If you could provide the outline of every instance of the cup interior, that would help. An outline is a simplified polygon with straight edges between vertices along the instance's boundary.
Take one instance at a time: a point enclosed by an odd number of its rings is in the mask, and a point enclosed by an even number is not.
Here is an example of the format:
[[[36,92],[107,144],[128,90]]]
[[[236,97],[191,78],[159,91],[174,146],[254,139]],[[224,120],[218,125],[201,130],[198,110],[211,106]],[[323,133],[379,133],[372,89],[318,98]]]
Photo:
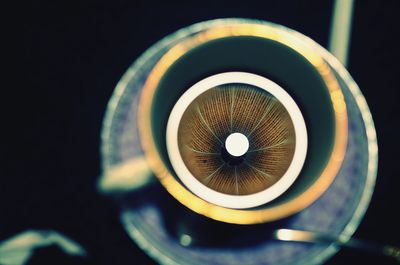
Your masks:
[[[298,53],[289,47],[268,39],[250,36],[233,36],[220,39],[212,40],[191,49],[170,66],[157,85],[150,109],[150,124],[154,142],[159,155],[169,172],[179,181],[169,159],[166,143],[166,129],[169,116],[175,104],[185,91],[199,81],[209,76],[224,72],[244,72],[253,73],[268,78],[283,87],[290,96],[295,100],[301,111],[306,124],[308,136],[308,152],[302,170],[293,185],[277,199],[258,207],[267,208],[276,206],[292,200],[304,192],[318,179],[328,162],[333,149],[335,137],[335,120],[334,111],[328,88],[320,74],[311,63]]]

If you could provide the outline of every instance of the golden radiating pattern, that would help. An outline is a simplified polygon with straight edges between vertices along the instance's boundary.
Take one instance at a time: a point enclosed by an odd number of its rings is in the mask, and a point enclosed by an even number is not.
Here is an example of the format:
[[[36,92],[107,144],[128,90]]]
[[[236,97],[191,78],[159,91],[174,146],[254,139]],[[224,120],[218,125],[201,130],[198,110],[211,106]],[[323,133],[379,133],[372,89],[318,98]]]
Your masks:
[[[264,190],[277,182],[284,174],[292,161],[295,145],[295,133],[292,121],[286,109],[275,97],[261,89],[249,85],[239,84],[230,84],[216,87],[205,92],[195,99],[186,109],[179,126],[178,139],[181,156],[189,171],[202,183],[212,189],[223,193],[237,195],[248,195]],[[243,157],[235,158],[234,163],[224,155],[224,144],[226,139],[230,134],[237,132],[244,134],[249,139],[249,150]]]

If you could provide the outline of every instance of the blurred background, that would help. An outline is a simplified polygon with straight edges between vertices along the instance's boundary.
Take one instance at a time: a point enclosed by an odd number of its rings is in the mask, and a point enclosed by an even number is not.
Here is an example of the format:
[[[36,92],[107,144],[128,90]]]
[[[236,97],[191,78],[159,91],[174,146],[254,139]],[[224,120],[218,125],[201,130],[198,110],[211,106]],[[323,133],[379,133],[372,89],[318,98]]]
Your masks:
[[[129,238],[119,223],[118,210],[112,199],[98,194],[95,185],[100,173],[100,132],[107,103],[115,86],[125,71],[136,58],[159,39],[181,28],[194,23],[215,18],[238,17],[261,19],[284,25],[301,32],[327,47],[333,1],[241,1],[137,1],[123,0],[105,1],[83,0],[79,1],[30,1],[19,3],[15,17],[21,27],[12,30],[17,39],[16,52],[10,54],[16,67],[9,67],[12,79],[10,85],[3,87],[2,105],[7,107],[3,115],[3,130],[10,134],[3,139],[0,197],[0,241],[27,229],[53,229],[65,234],[82,244],[90,255],[85,259],[69,257],[56,248],[38,250],[29,264],[155,264]],[[373,115],[378,136],[379,154],[379,165],[376,189],[369,209],[355,235],[361,238],[400,246],[400,220],[399,216],[400,188],[399,172],[400,128],[399,122],[400,108],[399,99],[400,55],[397,37],[400,33],[398,13],[400,1],[380,1],[360,0],[355,3],[349,63],[349,70],[364,94]],[[395,264],[390,261],[370,254],[343,250],[330,260],[326,264]]]

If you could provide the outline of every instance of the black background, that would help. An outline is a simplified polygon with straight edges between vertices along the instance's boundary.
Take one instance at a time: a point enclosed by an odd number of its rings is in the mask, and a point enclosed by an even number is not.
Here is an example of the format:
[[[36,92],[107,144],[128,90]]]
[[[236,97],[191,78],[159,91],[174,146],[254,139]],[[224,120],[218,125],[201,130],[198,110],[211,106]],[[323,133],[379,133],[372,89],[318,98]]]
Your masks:
[[[19,26],[11,29],[16,37],[15,52],[10,53],[13,63],[3,75],[12,81],[2,87],[2,105],[7,107],[2,113],[3,129],[7,134],[3,139],[0,193],[0,240],[27,229],[54,229],[68,235],[82,244],[90,254],[85,260],[70,258],[55,249],[38,251],[30,264],[155,264],[134,245],[123,230],[118,220],[118,211],[111,199],[97,194],[95,184],[100,173],[99,136],[106,105],[119,79],[132,62],[147,48],[166,35],[193,23],[215,18],[230,17],[242,17],[266,20],[285,25],[299,31],[326,47],[333,1],[188,1],[138,2],[125,0],[107,1],[83,0],[78,2],[64,1],[35,1],[20,3],[14,14]],[[399,1],[360,1],[356,1],[349,70],[360,86],[370,106],[376,125],[379,144],[379,169],[376,189],[369,209],[355,236],[375,241],[399,245],[399,169],[400,131],[399,121],[400,107],[398,94],[399,62],[399,51],[397,36],[400,32],[398,19]],[[368,253],[341,251],[326,264],[392,264],[390,260],[378,258]]]

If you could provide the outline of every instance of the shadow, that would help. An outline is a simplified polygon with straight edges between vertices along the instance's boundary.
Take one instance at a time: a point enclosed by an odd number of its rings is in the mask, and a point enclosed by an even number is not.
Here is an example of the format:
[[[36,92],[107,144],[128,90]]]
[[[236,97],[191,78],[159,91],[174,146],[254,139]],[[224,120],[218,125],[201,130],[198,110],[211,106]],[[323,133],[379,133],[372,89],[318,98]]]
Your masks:
[[[117,198],[124,209],[134,210],[138,207],[142,207],[147,204],[152,204],[155,209],[159,212],[164,230],[173,238],[178,242],[192,246],[227,248],[253,247],[265,241],[267,237],[271,237],[274,230],[279,228],[286,227],[291,218],[282,219],[276,222],[272,222],[264,224],[244,225],[231,224],[213,220],[207,217],[200,215],[184,206],[169,194],[160,183],[156,182],[138,191],[118,196]],[[183,237],[191,238],[187,243],[181,241]]]

